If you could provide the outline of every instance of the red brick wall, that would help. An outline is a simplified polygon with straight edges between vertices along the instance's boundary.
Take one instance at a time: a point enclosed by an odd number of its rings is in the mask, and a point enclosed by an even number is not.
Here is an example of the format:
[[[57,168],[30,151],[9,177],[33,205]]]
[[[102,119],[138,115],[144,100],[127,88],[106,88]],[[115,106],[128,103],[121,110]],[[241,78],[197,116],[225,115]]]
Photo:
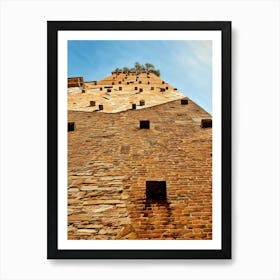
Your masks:
[[[127,111],[113,114],[100,112],[80,112],[68,111],[68,121],[74,121],[76,126],[75,131],[68,134],[68,239],[212,239],[212,128],[200,128],[201,118],[211,118],[211,116],[190,100],[188,105],[182,105],[178,100],[149,108]],[[167,185],[167,201],[147,203],[145,195],[146,180],[165,180]],[[150,120],[150,129],[139,129],[139,120]]]

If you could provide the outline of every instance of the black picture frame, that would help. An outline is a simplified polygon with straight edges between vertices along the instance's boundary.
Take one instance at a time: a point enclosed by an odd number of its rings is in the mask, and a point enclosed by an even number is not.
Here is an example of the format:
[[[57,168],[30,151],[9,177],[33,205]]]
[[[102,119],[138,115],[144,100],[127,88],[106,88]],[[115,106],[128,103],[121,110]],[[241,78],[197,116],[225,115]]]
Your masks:
[[[48,95],[47,104],[48,121],[47,125],[48,157],[47,169],[48,174],[47,191],[47,258],[50,259],[231,259],[231,21],[198,21],[180,22],[164,21],[160,22],[152,21],[83,21],[47,21],[47,63],[48,67],[47,72],[47,91]],[[222,54],[222,76],[221,80],[222,98],[222,119],[221,160],[222,166],[221,175],[221,182],[222,186],[221,197],[222,204],[221,235],[222,245],[220,250],[213,249],[211,250],[204,249],[200,250],[175,250],[171,249],[153,250],[130,250],[126,249],[122,250],[102,250],[58,249],[58,141],[58,31],[72,31],[95,30],[103,31],[126,30],[140,30],[144,31],[159,30],[173,31],[180,30],[193,30],[197,31],[204,30],[216,30],[221,31],[222,37],[221,56]]]

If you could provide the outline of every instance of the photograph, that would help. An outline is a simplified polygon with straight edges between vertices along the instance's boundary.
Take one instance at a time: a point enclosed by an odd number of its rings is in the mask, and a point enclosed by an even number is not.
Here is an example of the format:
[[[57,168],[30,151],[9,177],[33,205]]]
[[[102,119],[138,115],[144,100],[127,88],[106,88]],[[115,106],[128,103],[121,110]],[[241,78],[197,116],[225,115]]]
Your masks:
[[[206,41],[73,41],[69,40],[68,45],[68,205],[68,239],[74,240],[103,239],[162,239],[205,240],[212,239],[212,55],[212,41]]]

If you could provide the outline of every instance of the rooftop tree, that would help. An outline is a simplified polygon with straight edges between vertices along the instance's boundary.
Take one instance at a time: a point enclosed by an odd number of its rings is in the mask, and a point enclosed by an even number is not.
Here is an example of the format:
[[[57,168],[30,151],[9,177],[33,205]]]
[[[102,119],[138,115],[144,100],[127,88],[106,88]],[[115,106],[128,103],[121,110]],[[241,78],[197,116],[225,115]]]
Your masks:
[[[149,63],[145,63],[146,72],[147,71],[154,71],[155,70],[155,66],[153,64]]]
[[[121,69],[117,68],[116,67],[115,72],[123,72],[127,74],[128,73],[131,71],[136,71],[138,73],[142,71],[150,72],[153,73],[159,77],[160,77],[160,71],[159,69],[155,69],[155,66],[152,64],[147,62],[146,64],[145,62],[145,66],[144,66],[138,62],[135,62],[134,67],[130,68],[126,66]]]
[[[125,66],[124,68],[123,66],[123,70],[125,73],[129,73],[130,69],[130,68]]]

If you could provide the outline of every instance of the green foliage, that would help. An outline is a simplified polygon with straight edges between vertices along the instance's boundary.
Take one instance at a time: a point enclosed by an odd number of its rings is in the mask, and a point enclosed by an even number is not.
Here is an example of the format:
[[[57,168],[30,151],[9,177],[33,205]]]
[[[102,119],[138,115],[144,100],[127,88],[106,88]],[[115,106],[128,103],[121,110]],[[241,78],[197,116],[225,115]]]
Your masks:
[[[141,70],[143,70],[144,66],[143,68],[143,65],[138,62],[135,62],[134,66],[136,71]]]
[[[160,77],[160,70],[159,69],[157,70],[152,70],[152,74],[153,72],[156,76]]]
[[[146,71],[151,71],[155,70],[155,66],[153,64],[149,63],[145,63]]]
[[[123,72],[125,73],[129,73],[130,69],[129,67],[123,67]]]
[[[126,66],[121,69],[116,67],[115,72],[119,73],[121,72],[125,73],[129,73],[130,71],[134,71],[139,72],[144,71],[153,73],[159,77],[160,77],[160,71],[159,69],[155,69],[155,66],[153,64],[149,63],[145,63],[145,67],[144,65],[139,63],[140,62],[135,62],[134,67],[130,68]]]

